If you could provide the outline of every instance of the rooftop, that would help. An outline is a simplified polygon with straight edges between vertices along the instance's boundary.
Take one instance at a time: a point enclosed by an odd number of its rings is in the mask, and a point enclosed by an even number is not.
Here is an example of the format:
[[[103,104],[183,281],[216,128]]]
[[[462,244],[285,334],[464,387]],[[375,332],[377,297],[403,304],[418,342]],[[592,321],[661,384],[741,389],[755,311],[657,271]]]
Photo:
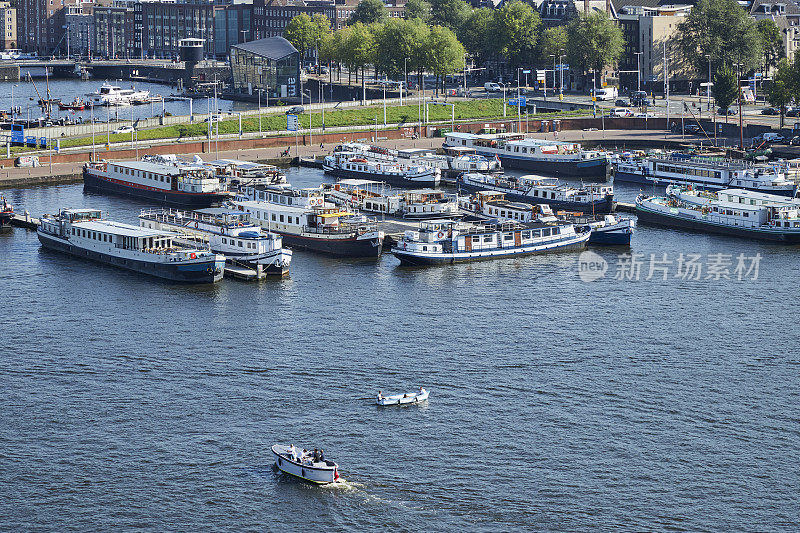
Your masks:
[[[101,232],[128,237],[162,237],[173,236],[174,233],[146,228],[118,222],[110,221],[89,221],[85,222],[78,222],[73,225],[82,229]]]
[[[285,38],[279,36],[275,36],[232,46],[233,49],[237,49],[249,52],[275,60],[279,60],[293,54],[298,53],[297,49]]]

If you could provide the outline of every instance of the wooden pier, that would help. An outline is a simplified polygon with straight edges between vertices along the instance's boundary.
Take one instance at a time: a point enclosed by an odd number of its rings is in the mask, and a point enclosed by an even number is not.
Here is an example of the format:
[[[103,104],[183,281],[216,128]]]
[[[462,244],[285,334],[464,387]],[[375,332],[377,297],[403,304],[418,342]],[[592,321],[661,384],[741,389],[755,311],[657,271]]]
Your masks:
[[[15,227],[19,227],[31,230],[36,230],[38,227],[40,222],[38,218],[31,217],[28,213],[24,214],[14,214],[11,220],[11,225]]]

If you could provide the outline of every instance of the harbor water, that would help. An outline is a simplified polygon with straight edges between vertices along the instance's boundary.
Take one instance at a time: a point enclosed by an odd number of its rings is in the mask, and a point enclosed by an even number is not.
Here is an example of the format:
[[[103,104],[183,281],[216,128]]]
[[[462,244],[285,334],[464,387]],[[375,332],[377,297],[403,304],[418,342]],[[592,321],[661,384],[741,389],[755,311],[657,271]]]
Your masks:
[[[0,530],[278,531],[285,530],[585,531],[589,530],[796,531],[800,520],[800,421],[798,406],[798,248],[641,226],[628,249],[593,249],[597,257],[568,253],[431,268],[402,268],[390,253],[376,260],[342,260],[295,250],[289,277],[252,283],[225,280],[212,286],[177,285],[42,250],[34,233],[19,229],[0,233],[0,288],[4,313],[0,326]],[[112,219],[133,222],[146,203],[87,193],[77,184],[2,191],[13,204],[35,215],[65,207],[99,207]],[[275,471],[270,447],[274,442],[324,448],[327,457],[337,461],[346,483],[318,489]],[[413,390],[422,385],[431,392],[427,405],[378,409],[374,396]],[[312,186],[324,179],[317,169],[290,169],[286,177],[297,186]],[[684,276],[689,254],[704,266],[699,276]],[[756,269],[736,269],[738,256],[759,259]],[[626,269],[625,251],[637,254],[641,270]],[[631,201],[639,190],[619,186],[620,199]],[[719,255],[731,257],[726,275],[719,275]],[[588,257],[601,267],[579,269],[578,257]]]

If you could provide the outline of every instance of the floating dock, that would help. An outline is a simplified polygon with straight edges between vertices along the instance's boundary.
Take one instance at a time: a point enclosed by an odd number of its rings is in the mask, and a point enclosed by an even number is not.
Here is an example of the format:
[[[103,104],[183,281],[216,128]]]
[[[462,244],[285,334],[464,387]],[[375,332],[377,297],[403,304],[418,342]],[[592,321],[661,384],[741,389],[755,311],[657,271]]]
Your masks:
[[[39,219],[26,215],[14,214],[11,220],[11,225],[17,227],[33,230],[37,229],[39,225]]]
[[[305,157],[300,157],[298,162],[300,166],[305,167],[321,169],[323,168],[323,160],[321,159]]]
[[[241,266],[228,264],[226,263],[224,271],[224,276],[234,279],[245,281],[253,281],[266,278],[266,275],[263,271],[259,273],[257,270]]]

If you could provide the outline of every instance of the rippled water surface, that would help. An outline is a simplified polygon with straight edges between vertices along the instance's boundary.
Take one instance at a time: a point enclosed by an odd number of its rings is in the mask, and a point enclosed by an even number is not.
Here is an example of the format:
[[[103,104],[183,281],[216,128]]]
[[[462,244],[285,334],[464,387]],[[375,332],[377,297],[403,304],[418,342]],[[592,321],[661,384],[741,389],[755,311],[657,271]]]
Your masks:
[[[296,250],[289,278],[250,284],[226,280],[210,287],[176,285],[42,250],[34,233],[18,229],[0,234],[0,292],[4,306],[0,326],[0,528],[11,530],[348,530],[355,529],[480,531],[525,530],[797,530],[800,522],[800,426],[798,384],[798,248],[641,227],[630,250],[644,255],[640,280],[614,280],[618,249],[595,249],[610,264],[605,278],[589,283],[579,280],[576,253],[421,269],[402,269],[390,254],[377,261],[338,260]],[[757,279],[708,279],[647,278],[650,253],[676,261],[680,253],[762,255]],[[142,202],[83,193],[80,184],[5,191],[13,203],[35,214],[68,206],[98,206],[115,219],[134,222]],[[273,471],[269,448],[275,441],[322,448],[339,463],[347,484],[317,489]],[[380,410],[370,403],[376,391],[399,392],[423,385],[431,391],[429,405]],[[289,170],[290,181],[312,186],[322,179],[316,170]],[[623,199],[639,191],[621,189]]]

